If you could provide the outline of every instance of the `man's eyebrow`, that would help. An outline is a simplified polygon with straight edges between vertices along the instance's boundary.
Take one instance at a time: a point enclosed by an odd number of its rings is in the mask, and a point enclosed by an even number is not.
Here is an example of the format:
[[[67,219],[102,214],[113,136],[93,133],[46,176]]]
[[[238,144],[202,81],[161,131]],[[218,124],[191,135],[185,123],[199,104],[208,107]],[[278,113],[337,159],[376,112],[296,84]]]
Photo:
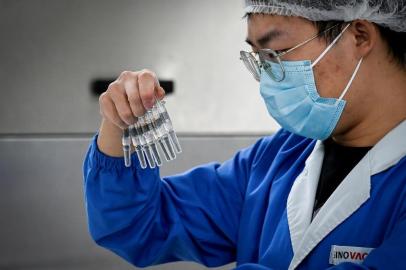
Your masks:
[[[268,43],[284,34],[285,33],[278,30],[270,30],[270,31],[258,39],[257,39],[256,43],[261,47],[266,47],[266,46]],[[246,42],[253,47],[256,47],[253,41],[252,41],[248,38],[247,37]]]

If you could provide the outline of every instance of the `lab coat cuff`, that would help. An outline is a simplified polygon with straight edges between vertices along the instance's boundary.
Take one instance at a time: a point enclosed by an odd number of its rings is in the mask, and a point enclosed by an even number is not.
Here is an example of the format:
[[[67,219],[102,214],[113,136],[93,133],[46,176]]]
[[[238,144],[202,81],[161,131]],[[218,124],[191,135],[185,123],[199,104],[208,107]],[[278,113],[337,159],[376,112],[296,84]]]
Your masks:
[[[99,148],[97,144],[98,133],[96,133],[93,138],[91,144],[89,151],[89,160],[91,167],[98,167],[110,169],[119,169],[117,170],[130,169],[125,166],[124,157],[116,157],[110,156],[102,152]],[[142,169],[138,160],[136,153],[131,153],[131,167],[138,170],[142,170]]]

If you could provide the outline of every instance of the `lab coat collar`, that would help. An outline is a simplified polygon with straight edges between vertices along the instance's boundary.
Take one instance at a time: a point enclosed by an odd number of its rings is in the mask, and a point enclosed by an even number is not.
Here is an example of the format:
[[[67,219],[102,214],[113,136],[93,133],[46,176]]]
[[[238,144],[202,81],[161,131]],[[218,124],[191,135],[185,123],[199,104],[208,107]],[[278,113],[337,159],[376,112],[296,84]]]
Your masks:
[[[295,269],[312,250],[321,241],[333,230],[344,221],[362,205],[370,197],[371,181],[371,176],[387,169],[399,162],[406,154],[406,119],[390,132],[371,149],[346,177],[320,209],[318,213],[312,221],[314,201],[323,160],[324,154],[324,147],[322,142],[318,141],[307,160],[303,171],[297,178],[289,194],[287,205],[288,222],[294,256],[288,269]]]

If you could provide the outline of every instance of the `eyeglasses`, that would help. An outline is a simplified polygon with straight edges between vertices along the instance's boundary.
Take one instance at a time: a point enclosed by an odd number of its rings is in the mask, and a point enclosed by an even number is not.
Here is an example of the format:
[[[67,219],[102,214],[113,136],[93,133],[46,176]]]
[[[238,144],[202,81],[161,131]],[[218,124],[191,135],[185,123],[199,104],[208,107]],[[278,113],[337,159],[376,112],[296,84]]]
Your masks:
[[[261,70],[264,69],[270,77],[274,80],[278,82],[283,81],[286,75],[285,73],[285,69],[282,62],[281,57],[300,47],[305,45],[311,41],[315,39],[324,33],[338,26],[337,24],[321,32],[288,50],[280,52],[275,51],[271,49],[261,49],[257,52],[240,51],[240,60],[242,60],[250,73],[254,76],[255,80],[260,81],[261,74]],[[277,64],[273,65],[267,62],[267,61],[271,62]]]

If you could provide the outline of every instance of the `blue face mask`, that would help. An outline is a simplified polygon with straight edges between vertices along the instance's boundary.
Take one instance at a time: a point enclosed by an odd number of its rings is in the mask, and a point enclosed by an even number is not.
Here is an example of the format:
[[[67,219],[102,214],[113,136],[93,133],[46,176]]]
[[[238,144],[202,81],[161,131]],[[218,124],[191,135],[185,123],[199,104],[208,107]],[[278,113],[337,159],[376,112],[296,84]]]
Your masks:
[[[293,133],[306,137],[314,139],[323,140],[329,137],[335,128],[343,112],[346,102],[342,99],[350,87],[362,63],[362,58],[359,62],[347,86],[339,98],[324,98],[319,95],[316,87],[313,68],[333,46],[337,42],[339,37],[343,34],[344,30],[330,45],[313,64],[309,61],[282,61],[285,71],[285,79],[279,82],[274,81],[268,74],[265,69],[262,69],[260,83],[260,92],[266,104],[269,113],[283,128]],[[272,68],[272,70],[280,70],[279,64],[269,61],[265,62],[269,65],[264,68]]]

